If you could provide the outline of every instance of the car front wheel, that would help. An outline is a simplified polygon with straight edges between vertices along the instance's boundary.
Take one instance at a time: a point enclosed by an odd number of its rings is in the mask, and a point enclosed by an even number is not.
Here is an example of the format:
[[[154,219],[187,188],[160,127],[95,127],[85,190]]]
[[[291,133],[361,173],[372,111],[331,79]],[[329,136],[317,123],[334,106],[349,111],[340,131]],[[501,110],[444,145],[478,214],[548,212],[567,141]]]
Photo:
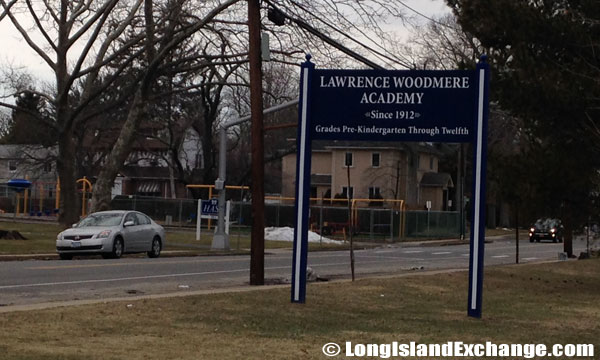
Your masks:
[[[152,258],[156,258],[160,256],[162,246],[160,238],[157,236],[155,236],[152,242],[152,246],[151,250],[147,252],[148,257]]]
[[[116,259],[120,258],[123,254],[124,248],[124,243],[122,238],[120,237],[115,238],[115,239],[113,243],[113,248],[111,254],[110,252],[110,257]]]

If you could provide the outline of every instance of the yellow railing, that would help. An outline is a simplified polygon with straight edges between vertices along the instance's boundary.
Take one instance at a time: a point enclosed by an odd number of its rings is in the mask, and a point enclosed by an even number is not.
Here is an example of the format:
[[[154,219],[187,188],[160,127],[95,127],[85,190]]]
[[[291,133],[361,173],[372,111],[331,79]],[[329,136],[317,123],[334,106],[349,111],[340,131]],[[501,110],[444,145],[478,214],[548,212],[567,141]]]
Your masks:
[[[79,179],[75,182],[79,183],[83,183],[82,190],[82,209],[81,216],[83,217],[87,215],[86,202],[86,196],[87,188],[89,188],[89,192],[91,195],[92,191],[92,185],[90,181],[84,176],[83,178]]]

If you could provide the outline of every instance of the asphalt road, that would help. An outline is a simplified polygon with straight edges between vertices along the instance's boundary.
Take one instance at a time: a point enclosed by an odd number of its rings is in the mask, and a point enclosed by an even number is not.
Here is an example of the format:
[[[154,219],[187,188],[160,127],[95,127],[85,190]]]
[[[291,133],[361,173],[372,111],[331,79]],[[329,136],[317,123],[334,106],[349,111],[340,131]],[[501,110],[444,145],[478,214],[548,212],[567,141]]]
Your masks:
[[[136,257],[126,257],[114,260],[95,258],[83,258],[70,261],[50,260],[35,260],[0,262],[0,309],[5,311],[14,306],[73,300],[102,299],[122,297],[183,292],[195,290],[242,286],[248,284],[250,260],[248,256],[203,256],[199,257],[178,257],[153,259]],[[400,245],[355,251],[357,277],[376,274],[396,274],[404,272],[443,269],[468,269],[469,245],[421,246],[413,244]],[[320,277],[341,278],[350,276],[349,251],[310,252],[308,258],[309,265]],[[265,277],[268,283],[281,282],[290,278],[292,252],[288,250],[268,251],[265,257]],[[520,263],[556,260],[563,248],[563,244],[545,243],[531,243],[520,241]],[[515,264],[515,239],[496,239],[486,245],[485,265]],[[585,249],[585,242],[577,239],[574,243],[574,253],[578,254]]]

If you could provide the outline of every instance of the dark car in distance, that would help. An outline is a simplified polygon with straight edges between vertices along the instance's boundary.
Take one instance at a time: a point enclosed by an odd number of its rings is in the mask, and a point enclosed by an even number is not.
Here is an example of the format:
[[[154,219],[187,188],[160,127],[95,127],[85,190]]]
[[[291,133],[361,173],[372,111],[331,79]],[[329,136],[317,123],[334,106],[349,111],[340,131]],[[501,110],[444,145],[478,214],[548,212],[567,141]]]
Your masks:
[[[538,242],[542,240],[550,240],[554,242],[563,242],[563,225],[559,219],[549,218],[539,218],[533,225],[529,230],[529,241],[534,243],[534,241]]]

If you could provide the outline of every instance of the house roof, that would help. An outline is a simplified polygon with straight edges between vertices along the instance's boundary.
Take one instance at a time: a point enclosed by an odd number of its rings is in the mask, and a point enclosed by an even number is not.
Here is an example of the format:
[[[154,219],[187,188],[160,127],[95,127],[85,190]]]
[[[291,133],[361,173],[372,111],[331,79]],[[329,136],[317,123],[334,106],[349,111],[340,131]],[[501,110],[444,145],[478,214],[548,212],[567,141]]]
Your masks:
[[[333,141],[314,141],[312,144],[312,151],[318,151],[340,149],[361,149],[366,150],[379,149],[398,150],[416,153],[424,153],[433,154],[438,156],[443,155],[436,147],[429,143],[382,141],[341,141],[335,140]]]
[[[40,145],[16,144],[5,144],[0,146],[0,159],[44,159],[55,155],[57,150],[56,146],[48,148],[44,147]]]
[[[170,179],[169,169],[166,167],[147,167],[129,166],[125,166],[120,170],[120,174],[125,177],[135,179]]]
[[[445,189],[447,188],[454,187],[454,185],[451,177],[449,173],[444,173],[427,172],[423,176],[420,182],[420,186],[425,187],[441,187]]]
[[[366,142],[348,141],[343,141],[336,140],[332,141],[314,141],[312,145],[313,150],[321,150],[344,149],[404,149],[404,143],[395,142],[377,141]]]

